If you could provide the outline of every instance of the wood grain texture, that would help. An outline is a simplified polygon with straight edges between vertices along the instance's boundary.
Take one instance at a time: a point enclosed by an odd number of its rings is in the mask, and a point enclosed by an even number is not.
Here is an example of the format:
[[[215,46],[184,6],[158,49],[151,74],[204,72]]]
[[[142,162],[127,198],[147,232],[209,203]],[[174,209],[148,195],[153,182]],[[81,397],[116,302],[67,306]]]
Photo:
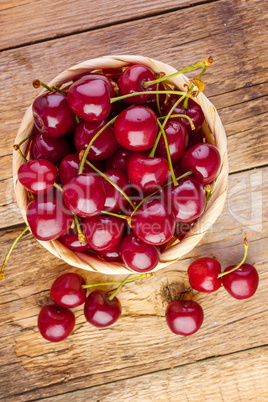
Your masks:
[[[75,3],[71,0],[58,0],[52,4],[46,0],[26,0],[24,1],[5,1],[0,4],[2,33],[0,40],[0,49],[10,48],[52,38],[69,35],[73,33],[95,29],[96,27],[118,24],[123,21],[138,19],[173,10],[188,7],[194,4],[203,3],[205,0],[182,0],[177,3],[171,0],[164,1],[158,0],[150,0],[145,2],[141,0],[132,0],[125,2],[114,1],[76,0]]]
[[[201,60],[210,53],[214,56],[215,62],[205,77],[207,84],[205,92],[218,109],[229,137],[228,144],[230,171],[234,172],[265,165],[268,157],[267,130],[267,111],[268,79],[267,58],[263,48],[267,35],[261,13],[262,1],[256,0],[244,3],[224,0],[145,19],[142,24],[138,21],[121,24],[116,27],[109,27],[68,37],[8,51],[1,52],[2,63],[0,69],[0,105],[1,109],[0,124],[0,168],[3,173],[0,183],[0,205],[1,211],[0,228],[23,223],[12,192],[12,177],[10,159],[13,142],[24,112],[36,95],[30,84],[34,78],[38,77],[47,82],[58,73],[76,62],[103,54],[128,53],[141,53],[169,63],[178,69],[195,61]],[[194,31],[192,24],[187,21],[195,21]],[[253,36],[254,47],[250,45]],[[259,127],[256,131],[254,123]],[[204,33],[204,26],[208,27]],[[90,42],[90,54],[88,44]]]
[[[268,342],[265,329],[268,325],[267,294],[268,277],[267,238],[268,212],[267,179],[268,168],[231,175],[230,181],[230,194],[223,213],[199,246],[194,249],[186,258],[157,273],[153,277],[125,287],[120,294],[123,310],[123,316],[115,326],[100,331],[86,324],[81,307],[75,310],[77,322],[74,332],[67,340],[56,345],[44,341],[37,331],[36,322],[39,309],[49,301],[49,288],[58,275],[71,269],[43,249],[30,234],[21,240],[11,257],[5,281],[1,283],[0,294],[0,314],[2,324],[0,328],[0,354],[2,364],[0,370],[0,396],[9,395],[17,395],[16,400],[24,401],[61,394],[64,381],[64,393],[169,368],[173,363],[176,367],[192,362],[260,346]],[[242,237],[246,234],[250,243],[248,262],[255,265],[260,275],[260,284],[257,294],[251,299],[238,301],[228,296],[223,288],[212,295],[193,293],[193,298],[200,302],[205,312],[205,320],[201,330],[190,338],[179,338],[171,333],[167,328],[164,317],[165,306],[171,296],[175,298],[188,286],[186,270],[192,260],[201,256],[216,256],[224,267],[240,260],[243,254]],[[3,248],[7,249],[18,230],[3,231],[1,239]],[[103,275],[83,272],[89,283],[114,279]]]
[[[89,389],[85,389],[77,392],[73,392],[41,400],[51,402],[59,402],[68,400],[68,402],[99,401],[103,402],[124,401],[137,401],[148,402],[154,400],[161,402],[176,402],[221,401],[235,402],[244,401],[268,401],[268,369],[267,365],[268,355],[268,348],[264,347],[238,353],[189,365],[144,376],[103,385]]]

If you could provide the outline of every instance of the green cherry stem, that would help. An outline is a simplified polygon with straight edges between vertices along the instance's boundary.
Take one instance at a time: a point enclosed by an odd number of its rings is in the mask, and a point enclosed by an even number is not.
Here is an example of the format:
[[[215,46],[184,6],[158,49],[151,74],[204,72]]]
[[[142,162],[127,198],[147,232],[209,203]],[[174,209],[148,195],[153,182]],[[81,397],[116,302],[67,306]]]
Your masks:
[[[32,84],[35,89],[40,88],[42,86],[48,90],[50,92],[54,92],[54,90],[46,84],[41,81],[37,79],[33,81]]]
[[[0,280],[3,280],[5,276],[5,268],[9,258],[16,244],[24,234],[25,233],[30,229],[29,224],[16,238],[13,242],[7,254],[6,255],[5,259],[2,265],[0,272]]]
[[[120,97],[111,98],[111,103],[128,98],[139,95],[146,95],[151,94],[149,95],[158,94],[166,94],[181,95],[185,95],[186,97],[186,93],[181,91],[177,91],[165,90],[163,91],[149,91],[136,92],[129,94],[120,96]]]
[[[188,95],[185,93],[183,93],[183,94],[173,106],[170,110],[168,114],[165,117],[164,121],[162,125],[163,128],[163,130],[168,120],[172,114],[177,105]],[[161,130],[158,135],[154,145],[149,155],[149,157],[154,157],[155,152],[159,141],[161,136]]]
[[[18,144],[14,144],[13,147],[14,150],[18,152],[24,161],[25,162],[27,162],[27,159],[24,155],[20,149],[20,146]]]
[[[54,85],[52,88],[53,91],[59,92],[64,94],[68,94],[68,91],[63,90]]]
[[[239,264],[237,265],[232,269],[228,271],[220,273],[218,276],[218,278],[220,278],[236,270],[245,262],[248,252],[248,242],[246,238],[244,238],[244,254],[243,258]]]
[[[75,115],[75,117],[77,124],[79,124],[80,120],[79,116],[77,115]]]
[[[120,192],[129,203],[132,207],[134,209],[135,207],[131,200],[130,199],[122,189],[115,183],[110,179],[102,172],[98,169],[92,164],[88,161],[84,162],[93,169],[97,173],[110,183],[116,190]]]
[[[98,286],[103,286],[116,284],[120,283],[121,285],[122,281],[110,281],[112,282],[108,282],[100,283],[90,284],[82,285],[82,288],[85,289]],[[144,273],[146,274],[142,274],[136,277],[130,278],[126,280],[126,283],[129,283],[136,280],[143,278],[149,277],[153,275],[152,273]]]
[[[166,134],[159,120],[157,120],[160,130],[164,139],[167,155],[168,162],[170,171],[174,186],[178,185],[178,183],[175,176],[172,164],[172,162],[170,154],[169,146]]]
[[[161,117],[162,115],[161,108],[160,106],[159,93],[157,93],[156,96],[156,103],[158,112]],[[156,90],[159,91],[159,83],[157,83]]]
[[[32,133],[30,134],[22,140],[17,144],[19,147],[30,138],[32,137],[34,133]]]
[[[78,239],[81,245],[85,244],[86,240],[86,238],[84,234],[82,232],[80,224],[78,218],[76,214],[73,214],[75,222],[77,227],[78,235]]]
[[[102,210],[101,213],[117,217],[123,219],[128,220],[129,218],[130,217],[126,215],[122,215],[111,212],[104,210]]]
[[[206,198],[206,202],[209,200],[212,189],[211,184],[210,186],[209,184],[205,186]]]
[[[130,214],[130,218],[132,217],[134,213],[138,210],[145,201],[156,194],[164,188],[168,186],[174,182],[172,181],[169,182],[154,192],[145,197],[135,208],[131,215]],[[182,179],[192,174],[192,171],[189,171],[176,178],[177,181]]]
[[[123,280],[118,288],[109,296],[108,300],[111,301],[112,301],[115,296],[116,296],[119,291],[124,285],[132,274],[129,275]]]
[[[54,183],[53,186],[58,189],[58,190],[62,192],[63,191],[61,187],[56,183]]]
[[[85,151],[83,155],[82,161],[81,162],[79,168],[78,174],[82,174],[84,165],[88,154],[92,145],[94,142],[105,129],[109,126],[114,123],[117,117],[116,115],[113,119],[112,119],[98,131],[89,143],[88,146]]]
[[[210,58],[206,60],[208,60],[210,59],[210,63],[211,64],[206,64],[204,67],[198,77],[200,78],[204,75],[206,71],[209,66],[210,65],[212,64],[213,60],[214,59]],[[183,107],[186,109],[188,108],[188,96],[184,101]],[[192,84],[189,91],[190,92],[194,89],[194,85]]]
[[[192,120],[189,116],[182,114],[175,114],[173,115],[172,115],[168,118],[174,118],[179,117],[186,118],[189,122],[191,126],[191,129],[194,130],[195,130],[195,126]],[[162,120],[165,119],[166,116],[162,116],[158,118],[158,120]]]
[[[156,84],[174,77],[185,72],[204,66],[204,64],[206,60],[203,61],[191,66],[184,69],[176,72],[167,76],[162,77],[152,81],[147,81],[143,82],[143,87],[146,88],[151,85]]]

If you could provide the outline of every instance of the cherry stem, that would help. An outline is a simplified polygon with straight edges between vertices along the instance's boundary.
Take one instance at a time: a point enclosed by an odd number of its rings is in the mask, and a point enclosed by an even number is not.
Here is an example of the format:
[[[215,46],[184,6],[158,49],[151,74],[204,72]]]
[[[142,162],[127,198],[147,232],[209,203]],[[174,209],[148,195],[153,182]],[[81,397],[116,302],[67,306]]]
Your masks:
[[[135,212],[136,212],[145,201],[156,194],[164,188],[168,186],[174,182],[172,181],[169,182],[163,186],[159,188],[159,189],[145,197],[136,207],[132,213],[130,217],[131,218]],[[182,179],[192,174],[192,171],[189,171],[176,178],[177,181]]]
[[[115,183],[110,179],[102,172],[98,169],[92,164],[88,161],[84,162],[91,167],[96,172],[106,180],[118,191],[123,195],[125,199],[129,202],[133,209],[135,208],[134,204],[133,203],[123,190]]]
[[[18,152],[24,161],[25,162],[27,162],[27,159],[24,155],[20,149],[20,146],[18,144],[14,144],[13,147],[14,150]]]
[[[32,137],[34,133],[32,133],[30,134],[22,140],[17,144],[19,147],[30,138]]]
[[[76,224],[75,219],[74,219],[70,228],[71,229],[73,230],[75,228]]]
[[[40,88],[40,86],[42,86],[48,90],[50,92],[54,92],[53,89],[46,84],[37,79],[33,81],[32,84],[35,89]]]
[[[168,162],[170,171],[174,186],[178,185],[178,183],[175,176],[172,164],[172,162],[170,154],[169,146],[166,134],[159,120],[157,120],[159,127],[164,139],[167,155]]]
[[[217,278],[220,278],[236,270],[245,262],[248,252],[248,243],[247,238],[244,238],[244,254],[243,258],[240,263],[233,268],[231,270],[220,273]]]
[[[206,196],[206,203],[209,199],[211,194],[212,189],[211,184],[210,186],[209,184],[205,186]]]
[[[84,234],[82,232],[80,224],[78,218],[76,214],[73,214],[75,222],[77,227],[78,235],[78,239],[81,245],[85,244],[86,240],[86,238]]]
[[[69,92],[64,90],[63,90],[54,85],[52,88],[52,90],[58,92],[66,94]]]
[[[20,239],[26,231],[28,231],[30,227],[29,228],[29,224],[16,238],[13,242],[7,254],[6,255],[5,259],[2,265],[0,272],[0,280],[3,280],[5,276],[5,268],[9,258],[12,252],[12,251],[16,244]]]
[[[205,65],[202,71],[199,75],[199,78],[201,78],[205,73],[209,65],[210,64],[206,65]],[[188,109],[188,97],[184,100],[183,107],[186,109]],[[194,89],[194,85],[192,84],[189,91],[190,92]],[[213,60],[211,57],[212,60],[211,65],[213,61]]]
[[[98,286],[102,286],[111,285],[115,284],[122,283],[122,281],[110,281],[112,282],[108,282],[100,283],[90,284],[82,285],[82,288],[85,289]],[[127,283],[143,278],[149,277],[153,275],[152,273],[145,273],[141,275],[139,275],[139,276],[127,279],[126,282]]]
[[[179,117],[186,118],[189,122],[191,126],[191,129],[194,130],[195,130],[195,126],[192,120],[189,116],[182,114],[173,114],[175,115],[170,115],[169,119],[170,118],[175,118]],[[166,116],[162,116],[158,118],[158,120],[162,120],[165,119]]]
[[[123,219],[128,220],[129,218],[130,217],[126,215],[122,215],[111,212],[104,210],[102,210],[101,213],[117,217]]]
[[[116,115],[113,119],[112,119],[98,131],[89,143],[88,146],[85,151],[81,162],[80,163],[78,174],[82,174],[84,165],[88,154],[92,145],[94,142],[105,129],[109,126],[114,123],[117,117]]]
[[[56,183],[54,183],[53,186],[58,189],[58,190],[62,192],[63,191],[61,187]]]
[[[119,287],[109,296],[108,300],[111,301],[112,301],[115,296],[116,296],[119,291],[124,285],[132,274],[129,274],[121,283]]]
[[[129,94],[120,96],[120,97],[111,98],[111,103],[113,103],[117,101],[132,97],[134,96],[143,95],[164,94],[183,95],[187,96],[186,95],[186,93],[181,91],[176,91],[167,90],[163,91],[148,91],[136,92]]]
[[[151,85],[156,84],[174,77],[178,75],[196,68],[204,66],[205,61],[203,61],[196,64],[179,71],[176,72],[167,76],[162,77],[152,81],[147,81],[143,82],[143,87],[146,88]]]
[[[158,112],[160,116],[162,116],[162,112],[161,111],[159,97],[159,93],[157,93],[156,96],[156,103]],[[159,91],[159,83],[157,83],[156,90]]]
[[[75,117],[77,124],[79,124],[80,120],[79,116],[77,115],[75,115]]]
[[[172,107],[169,112],[165,117],[164,121],[162,125],[163,128],[163,130],[168,120],[172,114],[172,113],[177,106],[187,95],[188,94],[184,93],[183,94],[178,100]],[[157,138],[155,143],[149,155],[149,157],[154,157],[155,152],[159,141],[161,136],[161,131],[160,131]]]

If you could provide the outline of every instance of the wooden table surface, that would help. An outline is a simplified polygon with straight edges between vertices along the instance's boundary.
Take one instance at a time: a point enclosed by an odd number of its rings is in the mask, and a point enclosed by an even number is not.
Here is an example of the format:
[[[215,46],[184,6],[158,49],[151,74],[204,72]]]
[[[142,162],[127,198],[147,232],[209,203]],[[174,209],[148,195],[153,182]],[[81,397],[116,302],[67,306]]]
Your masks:
[[[76,309],[76,324],[73,334],[66,340],[57,344],[47,342],[40,335],[37,328],[37,317],[41,307],[48,303],[50,286],[57,276],[68,271],[78,272],[84,275],[89,283],[116,279],[103,275],[79,271],[57,259],[38,244],[31,234],[25,235],[15,249],[6,270],[6,278],[0,285],[0,398],[5,401],[175,401],[268,401],[267,295],[268,277],[268,138],[267,131],[268,103],[267,10],[264,0],[183,0],[179,1],[141,0],[116,1],[76,0],[0,0],[1,39],[0,93],[1,111],[0,171],[1,213],[1,258],[5,255],[13,240],[24,226],[12,192],[12,145],[24,112],[37,94],[31,86],[32,79],[39,78],[46,82],[68,67],[81,61],[102,55],[113,54],[140,54],[164,61],[179,69],[197,62],[211,55],[216,60],[205,76],[206,86],[205,93],[217,108],[227,133],[230,170],[228,198],[223,213],[198,246],[183,259],[143,281],[125,286],[120,295],[124,314],[114,327],[98,330],[86,323],[81,307]],[[201,330],[191,337],[179,337],[170,332],[166,324],[164,314],[169,296],[175,297],[188,285],[186,271],[190,262],[201,256],[216,256],[224,267],[240,260],[243,254],[243,235],[249,239],[249,253],[247,261],[258,269],[260,280],[258,291],[251,299],[240,301],[231,298],[223,288],[212,294],[197,293],[192,296],[203,306],[205,319]]]

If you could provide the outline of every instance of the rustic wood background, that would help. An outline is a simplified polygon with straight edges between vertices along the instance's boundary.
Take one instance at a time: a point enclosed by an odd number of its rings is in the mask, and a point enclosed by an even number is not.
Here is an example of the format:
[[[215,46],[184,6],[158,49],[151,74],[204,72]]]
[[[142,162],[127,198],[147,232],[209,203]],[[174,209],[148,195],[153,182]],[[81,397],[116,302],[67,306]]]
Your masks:
[[[36,324],[38,312],[49,299],[49,288],[57,275],[71,270],[85,274],[87,282],[93,282],[115,279],[101,274],[84,273],[68,266],[45,251],[28,233],[20,242],[10,258],[5,279],[0,285],[0,398],[5,401],[157,401],[268,401],[267,295],[268,277],[268,138],[267,131],[268,101],[267,2],[260,0],[185,0],[178,1],[140,0],[116,1],[76,0],[0,0],[1,38],[0,92],[1,128],[0,139],[1,205],[0,228],[2,259],[23,225],[12,191],[12,145],[24,112],[36,95],[31,85],[32,79],[39,78],[46,82],[71,65],[90,58],[108,54],[140,54],[164,61],[179,69],[213,55],[215,62],[205,77],[206,85],[205,93],[218,109],[227,133],[230,169],[229,192],[224,211],[216,223],[203,240],[186,258],[157,273],[149,279],[125,286],[120,295],[124,316],[111,328],[97,330],[85,322],[81,308],[76,309],[77,322],[73,334],[66,340],[58,344],[49,343],[39,335]],[[242,238],[245,234],[249,239],[248,262],[255,265],[260,275],[260,287],[253,299],[238,301],[230,297],[223,288],[211,295],[194,293],[193,298],[202,304],[205,314],[204,324],[199,332],[188,338],[178,337],[168,330],[164,316],[166,302],[188,286],[186,268],[192,260],[201,256],[217,256],[224,267],[240,260],[243,254]]]

